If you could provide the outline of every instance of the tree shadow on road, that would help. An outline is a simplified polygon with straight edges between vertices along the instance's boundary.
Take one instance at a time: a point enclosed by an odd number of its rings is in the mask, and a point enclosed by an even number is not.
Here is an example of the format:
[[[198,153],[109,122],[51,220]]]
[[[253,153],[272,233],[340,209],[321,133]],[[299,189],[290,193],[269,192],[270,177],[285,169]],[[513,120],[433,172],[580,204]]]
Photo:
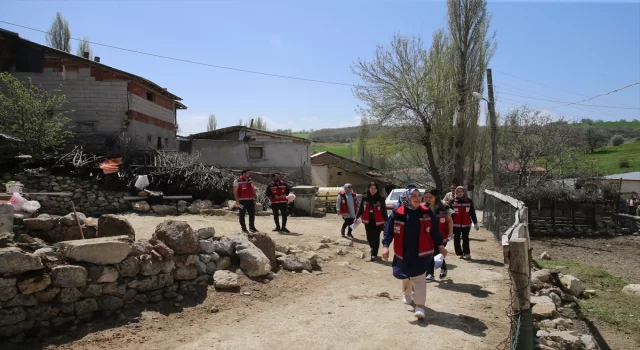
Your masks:
[[[495,260],[479,259],[475,259],[470,261],[472,263],[478,264],[485,265],[500,267],[504,267],[506,265],[502,262],[496,261]]]
[[[466,293],[479,298],[486,298],[490,295],[494,294],[493,292],[485,290],[481,286],[473,284],[459,283],[455,283],[453,280],[450,279],[446,280],[434,280],[437,284],[436,286],[441,289],[462,293]]]
[[[479,239],[470,237],[469,239],[470,241],[485,242],[488,240],[486,239]]]
[[[363,244],[368,245],[368,241],[362,239],[354,238],[351,240],[355,243]]]
[[[430,325],[433,325],[462,331],[470,335],[481,337],[486,337],[486,331],[488,328],[486,324],[477,318],[464,315],[458,315],[450,313],[437,311],[427,307],[425,311],[427,317],[423,320],[415,320],[408,322],[421,327],[426,327]]]

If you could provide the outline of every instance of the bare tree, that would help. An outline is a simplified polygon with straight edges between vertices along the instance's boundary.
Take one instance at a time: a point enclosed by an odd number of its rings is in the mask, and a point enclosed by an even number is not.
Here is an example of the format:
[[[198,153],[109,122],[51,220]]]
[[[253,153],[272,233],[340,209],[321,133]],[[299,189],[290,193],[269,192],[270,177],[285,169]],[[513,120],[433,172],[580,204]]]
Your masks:
[[[495,33],[489,35],[490,17],[486,8],[486,0],[447,0],[448,12],[448,25],[453,47],[454,78],[457,95],[457,107],[455,121],[456,132],[452,142],[455,149],[453,180],[459,183],[463,180],[466,157],[469,153],[472,138],[467,133],[477,125],[478,111],[478,103],[473,100],[472,92],[483,92],[482,84],[487,66],[496,49],[495,38]]]
[[[599,130],[592,127],[588,127],[584,134],[586,146],[590,153],[594,153],[595,149],[598,148],[603,147],[607,145],[607,136]]]
[[[261,117],[257,117],[256,119],[251,119],[246,121],[240,120],[238,125],[243,126],[252,127],[250,128],[267,131],[268,130],[267,126],[267,122]]]
[[[71,52],[70,41],[71,36],[67,20],[62,16],[60,12],[57,12],[56,17],[53,22],[49,30],[46,34],[46,40],[48,45],[53,48],[70,53]]]
[[[84,53],[87,52],[89,53],[88,58],[88,59],[93,60],[94,55],[91,47],[90,44],[88,37],[85,36],[82,41],[79,42],[78,45],[76,52],[76,56],[84,57]]]
[[[380,124],[395,127],[394,130],[403,130],[400,140],[422,146],[426,154],[427,167],[438,188],[442,188],[442,180],[436,160],[432,139],[436,115],[434,106],[435,102],[429,90],[429,83],[431,71],[429,56],[420,37],[407,38],[395,35],[389,47],[378,45],[375,58],[369,62],[360,60],[352,66],[352,71],[362,79],[363,83],[357,85],[354,89],[354,95],[366,105],[361,110],[362,114],[375,120]]]
[[[210,114],[208,119],[207,130],[208,131],[213,131],[217,129],[217,120],[214,114]]]
[[[538,185],[541,181],[551,174],[556,174],[562,177],[566,171],[575,166],[579,150],[572,146],[572,139],[576,137],[576,129],[561,121],[555,120],[549,115],[537,110],[532,110],[525,106],[511,111],[507,115],[502,130],[501,152],[505,161],[502,166],[505,178],[512,179],[511,186],[525,187]],[[513,174],[517,174],[517,181],[513,178]]]

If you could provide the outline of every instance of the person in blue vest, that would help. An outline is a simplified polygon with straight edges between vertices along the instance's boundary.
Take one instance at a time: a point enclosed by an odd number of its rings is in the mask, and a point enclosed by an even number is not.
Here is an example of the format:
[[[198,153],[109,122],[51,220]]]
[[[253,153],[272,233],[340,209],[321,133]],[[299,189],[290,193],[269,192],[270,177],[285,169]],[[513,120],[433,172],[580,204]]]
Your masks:
[[[424,319],[426,298],[426,273],[435,249],[445,257],[447,252],[443,244],[435,214],[427,207],[421,204],[422,196],[417,188],[406,190],[402,197],[402,204],[398,209],[394,210],[385,227],[384,232],[382,258],[387,261],[389,257],[389,247],[393,242],[394,256],[392,264],[394,277],[402,280],[403,299],[406,304],[415,304],[414,314],[417,319]]]
[[[348,227],[348,230],[346,236],[351,239],[354,238],[352,234],[352,228],[350,227],[354,222],[356,218],[358,209],[358,203],[357,196],[355,192],[353,192],[353,186],[347,182],[337,197],[336,202],[336,211],[338,215],[342,217],[344,221],[341,229],[341,233],[342,237],[345,237],[345,231]]]

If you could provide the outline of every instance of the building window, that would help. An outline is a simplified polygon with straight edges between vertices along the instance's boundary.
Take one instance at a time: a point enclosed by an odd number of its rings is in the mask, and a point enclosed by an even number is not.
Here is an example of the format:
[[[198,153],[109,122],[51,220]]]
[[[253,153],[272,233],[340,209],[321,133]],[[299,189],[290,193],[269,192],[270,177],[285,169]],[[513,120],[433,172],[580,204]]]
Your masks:
[[[340,176],[342,175],[342,172],[337,172],[337,175]]]
[[[147,137],[147,143],[152,143],[153,136],[150,134],[148,134]]]
[[[164,146],[167,147],[168,143],[168,138],[164,138]]]
[[[147,100],[152,101],[154,101],[154,94],[151,92],[147,92],[146,95]]]
[[[163,148],[162,141],[162,137],[158,137],[157,140],[157,149],[161,149]]]
[[[264,154],[263,153],[263,147],[249,147],[249,158],[252,159],[263,159]]]

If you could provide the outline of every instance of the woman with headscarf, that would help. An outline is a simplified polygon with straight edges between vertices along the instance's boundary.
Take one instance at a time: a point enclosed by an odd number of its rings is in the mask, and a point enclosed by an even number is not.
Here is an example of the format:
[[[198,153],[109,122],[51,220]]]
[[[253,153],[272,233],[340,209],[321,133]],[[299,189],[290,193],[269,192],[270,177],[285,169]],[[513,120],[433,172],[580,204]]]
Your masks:
[[[357,214],[358,206],[357,195],[353,191],[353,186],[348,183],[344,185],[343,189],[337,197],[336,204],[336,210],[337,214],[343,218],[344,222],[341,229],[341,233],[342,237],[345,237],[345,231],[348,227],[347,237],[353,239],[352,230],[353,229],[349,226],[353,224]]]
[[[465,187],[459,186],[455,189],[456,198],[450,201],[449,206],[454,210],[454,214],[452,215],[454,226],[454,248],[457,256],[462,259],[469,260],[471,259],[470,250],[469,236],[472,224],[476,230],[479,230],[478,222],[474,207],[472,200],[467,197]],[[460,244],[462,239],[462,248]]]
[[[364,223],[368,242],[371,250],[371,261],[375,262],[377,259],[378,250],[380,245],[380,234],[387,219],[386,200],[380,195],[378,184],[372,181],[369,185],[367,192],[361,200],[356,219],[362,218],[362,223]]]
[[[435,214],[427,207],[421,204],[422,197],[418,189],[408,189],[402,197],[402,205],[394,211],[392,216],[388,220],[384,231],[382,259],[387,260],[389,256],[389,247],[393,241],[394,256],[392,265],[394,277],[402,280],[403,299],[406,304],[415,303],[414,316],[419,319],[424,319],[425,315],[424,307],[426,300],[426,271],[436,248],[445,257],[447,252],[443,245]]]
[[[440,233],[443,240],[443,244],[446,248],[446,243],[454,237],[453,230],[453,224],[452,215],[454,211],[440,200],[440,195],[437,189],[434,188],[428,191],[425,195],[426,202],[430,209],[435,213]],[[435,273],[435,262],[432,258],[427,272],[426,281],[429,282],[433,281]],[[445,260],[443,257],[440,269],[440,277],[441,279],[446,277],[448,272]]]

